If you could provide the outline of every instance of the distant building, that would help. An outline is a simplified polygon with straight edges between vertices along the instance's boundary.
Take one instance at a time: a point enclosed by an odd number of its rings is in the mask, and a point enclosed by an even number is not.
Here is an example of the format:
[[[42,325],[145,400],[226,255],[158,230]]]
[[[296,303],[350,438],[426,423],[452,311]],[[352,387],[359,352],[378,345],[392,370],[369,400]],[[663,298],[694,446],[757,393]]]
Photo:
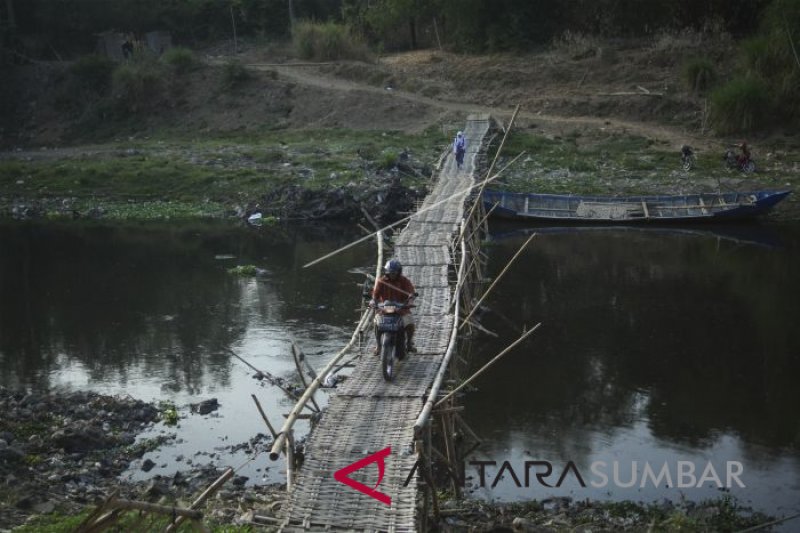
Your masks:
[[[156,31],[146,33],[143,38],[134,35],[113,31],[106,31],[98,35],[97,45],[96,50],[98,54],[104,55],[117,61],[122,61],[130,57],[137,52],[146,49],[158,56],[173,46],[170,32]]]

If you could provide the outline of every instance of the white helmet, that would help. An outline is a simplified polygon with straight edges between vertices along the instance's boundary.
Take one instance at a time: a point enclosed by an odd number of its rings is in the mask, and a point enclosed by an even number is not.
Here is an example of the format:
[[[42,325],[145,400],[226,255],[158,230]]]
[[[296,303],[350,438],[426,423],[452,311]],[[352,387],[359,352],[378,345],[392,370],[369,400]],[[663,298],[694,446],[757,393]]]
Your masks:
[[[463,132],[462,131],[458,131],[457,136],[457,137],[461,137],[463,136]]]

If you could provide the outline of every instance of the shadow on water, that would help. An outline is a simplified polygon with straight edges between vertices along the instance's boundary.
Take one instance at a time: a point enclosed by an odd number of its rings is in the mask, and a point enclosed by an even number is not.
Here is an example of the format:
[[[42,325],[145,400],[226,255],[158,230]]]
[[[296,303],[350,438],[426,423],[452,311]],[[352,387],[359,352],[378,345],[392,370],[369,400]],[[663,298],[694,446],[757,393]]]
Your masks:
[[[552,485],[569,460],[587,477],[585,488],[571,475],[560,491],[540,485],[520,489],[507,474],[495,488],[477,488],[476,495],[512,500],[551,495],[612,499],[655,500],[665,497],[699,499],[720,495],[715,487],[687,489],[591,487],[591,466],[595,461],[620,462],[630,479],[633,461],[650,463],[676,465],[677,461],[713,462],[724,475],[727,461],[742,461],[747,488],[733,488],[735,496],[775,513],[797,508],[800,497],[800,416],[795,406],[800,405],[800,338],[794,333],[800,318],[797,296],[800,292],[800,226],[740,228],[537,228],[509,233],[509,226],[494,226],[489,244],[488,276],[496,276],[526,239],[526,232],[539,233],[486,300],[481,324],[501,337],[476,339],[475,369],[504,348],[524,327],[543,322],[540,331],[477,382],[478,390],[466,399],[469,422],[488,441],[475,457],[503,461],[550,460],[556,467]]]

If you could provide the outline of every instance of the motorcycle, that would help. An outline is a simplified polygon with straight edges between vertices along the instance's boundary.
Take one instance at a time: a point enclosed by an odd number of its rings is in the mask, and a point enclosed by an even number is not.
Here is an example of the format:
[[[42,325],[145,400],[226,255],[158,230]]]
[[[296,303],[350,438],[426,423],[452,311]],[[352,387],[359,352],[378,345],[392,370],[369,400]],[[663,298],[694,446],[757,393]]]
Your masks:
[[[751,173],[756,171],[756,165],[754,161],[751,157],[738,154],[734,149],[729,148],[726,152],[723,158],[728,168],[736,169],[745,173]]]
[[[695,156],[693,151],[691,147],[687,145],[683,145],[681,149],[681,162],[683,170],[688,171],[692,170],[695,165]]]
[[[405,308],[414,306],[389,300],[376,305],[376,322],[378,345],[381,360],[383,377],[387,381],[393,381],[396,362],[405,358],[406,343],[404,323],[401,311]]]

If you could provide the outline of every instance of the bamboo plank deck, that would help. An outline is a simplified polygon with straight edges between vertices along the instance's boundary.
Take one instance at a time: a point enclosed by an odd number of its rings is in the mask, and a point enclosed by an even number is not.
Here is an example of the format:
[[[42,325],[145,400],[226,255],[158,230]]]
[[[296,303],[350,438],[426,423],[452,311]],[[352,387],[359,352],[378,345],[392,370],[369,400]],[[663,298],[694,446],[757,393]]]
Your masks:
[[[372,331],[366,331],[366,342],[354,349],[363,353],[350,377],[331,398],[328,409],[307,440],[305,460],[282,514],[284,531],[305,530],[412,531],[416,530],[418,492],[416,475],[404,486],[416,459],[413,449],[414,425],[450,342],[453,320],[451,305],[453,283],[450,279],[452,268],[452,253],[450,247],[458,237],[458,226],[465,214],[466,193],[412,217],[396,239],[394,253],[404,265],[404,272],[415,284],[420,295],[414,313],[417,325],[415,339],[418,351],[398,364],[395,380],[389,384],[383,379],[378,358],[370,355],[375,342]],[[468,118],[465,130],[469,145],[462,170],[458,170],[452,153],[448,156],[433,188],[422,204],[421,210],[473,185],[476,154],[489,128],[489,115],[473,115]],[[335,480],[332,473],[389,446],[393,449],[385,461],[385,475],[376,489],[391,496],[391,505],[382,503]],[[370,465],[349,475],[371,488],[379,482],[377,465]]]

